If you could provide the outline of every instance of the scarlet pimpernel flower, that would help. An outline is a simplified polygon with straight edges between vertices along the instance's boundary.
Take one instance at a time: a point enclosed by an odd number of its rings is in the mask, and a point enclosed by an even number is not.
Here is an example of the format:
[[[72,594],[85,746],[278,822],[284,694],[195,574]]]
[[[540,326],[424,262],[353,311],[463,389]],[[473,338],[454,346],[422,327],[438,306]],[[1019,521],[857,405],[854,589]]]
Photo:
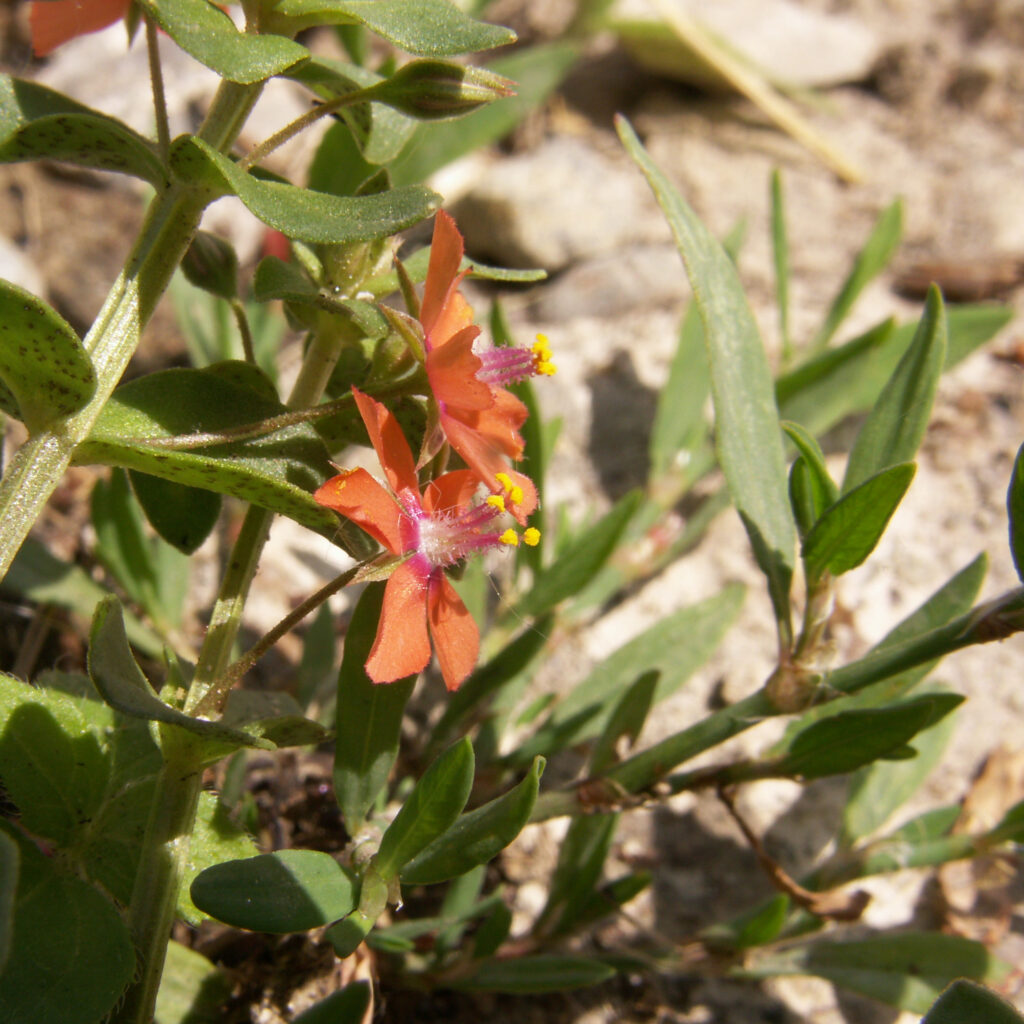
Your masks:
[[[33,0],[29,9],[29,20],[34,54],[38,57],[46,56],[63,43],[75,37],[102,29],[125,17],[130,5],[130,0]]]
[[[437,214],[420,315],[424,338],[426,374],[438,408],[440,427],[451,446],[491,491],[509,491],[502,479],[511,480],[512,499],[509,511],[522,523],[537,506],[537,493],[529,478],[511,468],[508,461],[522,458],[524,443],[519,431],[528,414],[525,405],[505,387],[528,376],[552,374],[554,369],[546,339],[541,336],[531,348],[509,347],[479,351],[474,347],[481,329],[473,324],[473,311],[458,288],[466,273],[459,270],[464,252],[464,241],[452,218],[442,211]]]
[[[517,546],[521,537],[513,528],[501,529],[498,521],[507,510],[506,498],[497,493],[474,505],[473,499],[481,484],[472,470],[458,470],[441,475],[420,490],[412,452],[394,415],[382,404],[353,388],[356,403],[388,482],[386,488],[364,469],[343,471],[315,491],[315,500],[356,523],[393,555],[408,556],[388,578],[379,625],[366,665],[367,675],[377,683],[391,682],[420,672],[430,660],[431,640],[448,690],[455,690],[474,668],[479,650],[479,630],[444,571],[472,554],[500,546]],[[536,544],[540,534],[529,528],[522,533],[524,543]],[[509,492],[517,486],[508,478]]]

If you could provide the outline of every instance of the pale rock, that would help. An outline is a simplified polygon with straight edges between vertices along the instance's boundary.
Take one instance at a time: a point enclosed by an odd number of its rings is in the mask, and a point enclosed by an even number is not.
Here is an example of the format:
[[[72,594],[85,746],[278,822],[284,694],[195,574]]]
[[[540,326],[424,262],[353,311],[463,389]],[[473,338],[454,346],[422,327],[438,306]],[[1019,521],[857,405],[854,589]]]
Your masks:
[[[510,267],[540,267],[552,273],[580,260],[617,253],[626,245],[667,241],[670,236],[641,175],[624,159],[617,163],[587,143],[572,137],[554,137],[533,150],[493,165],[481,177],[478,185],[456,202],[454,212],[471,256]]]
[[[13,283],[36,295],[44,294],[45,286],[39,270],[24,251],[7,238],[0,236],[0,279]]]
[[[661,13],[662,7],[675,6],[682,15],[696,20],[734,51],[744,56],[762,73],[776,82],[805,87],[821,88],[866,79],[882,53],[882,44],[869,27],[850,15],[824,13],[787,0],[622,0],[613,9],[614,26],[629,53],[647,69],[705,87],[728,88],[725,82],[674,34]]]

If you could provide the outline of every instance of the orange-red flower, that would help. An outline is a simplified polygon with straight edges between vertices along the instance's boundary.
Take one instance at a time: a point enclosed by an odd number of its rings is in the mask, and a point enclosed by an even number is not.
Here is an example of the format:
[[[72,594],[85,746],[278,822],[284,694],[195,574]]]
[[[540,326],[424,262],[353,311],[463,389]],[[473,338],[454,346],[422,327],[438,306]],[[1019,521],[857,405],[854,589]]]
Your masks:
[[[34,52],[37,57],[44,57],[69,39],[105,28],[125,16],[131,0],[33,0],[28,11]]]
[[[392,554],[409,556],[388,579],[377,633],[366,666],[367,675],[380,684],[419,673],[430,660],[431,638],[447,688],[454,691],[475,667],[479,648],[478,627],[445,575],[445,569],[475,552],[501,545],[518,545],[518,536],[511,528],[499,533],[493,526],[506,507],[502,497],[494,494],[476,506],[470,504],[480,482],[471,470],[451,471],[430,482],[421,494],[412,453],[395,417],[385,406],[353,388],[354,398],[388,482],[386,489],[364,469],[345,471],[323,484],[314,495],[317,501],[358,524]],[[538,535],[533,529],[524,532],[526,543],[536,543]]]
[[[527,415],[526,406],[503,386],[537,373],[553,373],[549,350],[542,338],[533,348],[498,348],[480,353],[473,350],[481,329],[473,324],[473,312],[458,288],[466,272],[459,271],[464,251],[463,239],[451,217],[441,210],[436,216],[429,264],[420,313],[426,353],[425,366],[433,397],[437,400],[441,429],[452,447],[488,488],[502,490],[501,475],[512,480],[515,492],[510,510],[521,523],[537,506],[537,496],[532,480],[510,468],[507,461],[521,458],[524,445],[519,430]]]

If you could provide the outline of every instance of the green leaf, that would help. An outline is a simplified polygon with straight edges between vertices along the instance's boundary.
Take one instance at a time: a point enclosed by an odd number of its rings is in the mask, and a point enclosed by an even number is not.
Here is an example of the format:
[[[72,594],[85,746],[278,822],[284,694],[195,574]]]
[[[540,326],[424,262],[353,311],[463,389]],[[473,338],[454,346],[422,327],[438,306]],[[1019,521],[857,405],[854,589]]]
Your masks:
[[[67,610],[78,616],[91,617],[97,603],[109,595],[109,591],[98,583],[81,567],[58,559],[42,544],[30,537],[23,544],[2,583],[4,589],[40,603],[48,603]],[[125,625],[131,644],[150,657],[159,658],[163,650],[163,640],[152,629],[142,624],[132,613],[125,613]]]
[[[566,77],[579,56],[579,48],[564,41],[530,46],[488,63],[488,69],[511,79],[517,83],[517,96],[500,101],[453,122],[438,122],[418,125],[403,153],[389,166],[396,185],[425,181],[433,173],[458,158],[497,142],[505,136],[533,110],[539,107]]]
[[[459,689],[450,695],[443,714],[433,730],[430,743],[434,746],[448,736],[455,726],[474,710],[480,711],[488,697],[497,692],[507,683],[526,670],[542,655],[547,644],[553,619],[545,617],[523,631],[483,665],[477,667]]]
[[[947,716],[931,727],[921,731],[913,741],[917,755],[912,760],[900,762],[880,761],[860,769],[851,779],[846,803],[844,808],[839,844],[848,847],[857,841],[878,831],[905,802],[910,799],[940,761],[951,738],[956,722],[955,716]]]
[[[465,991],[481,991],[526,995],[565,991],[599,984],[615,976],[615,969],[591,958],[551,955],[534,955],[513,959],[484,961],[476,972],[469,977],[451,982],[449,987]]]
[[[0,831],[0,976],[10,955],[14,924],[15,896],[20,870],[20,853],[16,842],[5,833]]]
[[[566,598],[573,596],[588,583],[612,555],[629,521],[640,506],[642,495],[637,491],[632,491],[621,499],[595,524],[586,529],[571,542],[554,563],[539,573],[530,589],[514,606],[515,615],[527,618],[540,617]]]
[[[902,200],[896,200],[881,213],[870,236],[858,255],[850,272],[833,301],[822,325],[809,347],[813,351],[824,348],[852,307],[856,299],[867,284],[877,276],[887,265],[898,247],[902,231]]]
[[[162,539],[186,555],[194,553],[211,533],[219,517],[222,503],[220,496],[213,492],[177,483],[144,473],[130,471],[129,475],[133,491],[150,524]]]
[[[827,469],[822,451],[816,440],[796,423],[784,422],[782,428],[794,443],[800,454],[791,466],[789,484],[790,498],[801,539],[804,540],[826,509],[838,499],[839,492]]]
[[[467,801],[472,787],[474,768],[473,743],[465,736],[436,759],[420,779],[383,835],[378,852],[373,863],[380,877],[386,880],[397,876],[404,866],[450,829],[457,820]]]
[[[432,884],[462,875],[478,865],[486,864],[515,839],[527,822],[536,800],[545,762],[538,756],[525,778],[505,794],[459,817],[450,828],[427,846],[404,866],[401,873],[403,884]]]
[[[711,387],[709,366],[705,353],[704,327],[696,303],[690,303],[682,322],[678,343],[666,383],[659,395],[649,445],[650,468],[649,479],[656,483],[662,477],[685,476],[691,448],[708,433],[703,411]]]
[[[434,213],[440,206],[441,198],[424,186],[410,185],[375,194],[345,197],[316,192],[275,181],[263,181],[245,172],[227,157],[197,138],[187,137],[175,141],[171,153],[171,166],[176,176],[184,182],[208,189],[213,197],[235,194],[257,218],[291,238],[313,243],[336,244],[382,238],[410,227]]]
[[[923,438],[946,357],[947,331],[941,295],[934,285],[930,288],[924,312],[914,338],[858,434],[848,461],[842,489],[846,493],[880,471],[896,464],[912,460]]]
[[[973,982],[961,979],[953,982],[942,994],[923,1019],[921,1024],[1020,1024],[1024,1019],[1011,1005],[995,993]]]
[[[800,423],[815,435],[823,434],[847,415],[868,410],[874,405],[911,341],[917,327],[912,323],[895,327],[892,321],[887,321],[842,346],[827,349],[779,378],[776,384],[777,397],[783,417]],[[946,370],[987,341],[1010,320],[1012,314],[1006,307],[990,304],[954,306],[947,310],[948,339]]]
[[[350,983],[300,1014],[294,1020],[294,1024],[361,1024],[365,1019],[372,993],[370,981],[356,981]]]
[[[202,871],[191,884],[191,896],[196,906],[218,920],[238,928],[279,934],[304,931],[339,920],[355,908],[358,884],[353,874],[344,868],[329,854],[312,850],[292,849],[219,864]]]
[[[98,170],[112,171],[137,176],[159,188],[166,184],[166,173],[152,143],[120,121],[78,103],[63,94],[36,83],[0,74],[0,163],[44,159],[69,163]]]
[[[573,818],[565,837],[559,847],[559,858],[551,882],[548,899],[537,926],[540,934],[557,934],[571,931],[596,891],[618,823],[618,814],[582,815]]]
[[[619,749],[622,741],[627,739],[629,748],[635,745],[652,706],[660,676],[657,670],[642,672],[621,696],[609,716],[604,729],[594,744],[589,760],[588,774],[594,777],[601,774],[620,759]]]
[[[361,829],[367,815],[385,786],[398,752],[402,717],[415,682],[415,676],[387,684],[374,684],[366,674],[364,666],[374,641],[382,606],[384,583],[370,583],[364,590],[355,608],[347,631],[338,681],[335,724],[336,738],[333,777],[335,794],[347,829],[353,835]]]
[[[512,763],[517,764],[538,754],[547,755],[601,732],[612,711],[612,700],[635,682],[638,672],[654,670],[660,673],[654,700],[655,704],[672,693],[711,656],[738,613],[744,598],[744,587],[733,584],[714,597],[667,615],[645,631],[619,648],[594,669],[588,677],[569,692],[533,737],[520,744],[510,756]]]
[[[309,53],[304,47],[290,39],[277,35],[239,32],[230,18],[221,10],[205,0],[140,0],[141,5],[182,49],[223,78],[239,84],[257,83],[283,71],[308,57]]]
[[[980,943],[956,936],[935,933],[893,932],[849,942],[819,941],[756,960],[743,974],[755,977],[767,977],[780,974],[809,974],[819,976],[835,984],[912,1013],[925,1013],[942,990],[953,980],[962,977],[996,984],[1008,976],[1011,968],[996,958]]]
[[[796,533],[787,493],[784,454],[770,370],[762,342],[732,261],[663,173],[653,164],[629,124],[621,116],[616,123],[621,141],[642,170],[668,220],[694,290],[694,298],[703,319],[715,412],[716,448],[734,502],[748,532],[757,562],[767,577],[776,617],[781,622],[789,622],[789,592],[793,570]]]
[[[131,653],[125,632],[121,608],[116,598],[111,595],[97,606],[94,616],[88,658],[89,674],[101,696],[111,707],[127,715],[180,728],[201,738],[204,742],[204,760],[212,761],[241,746],[275,749],[273,742],[215,722],[191,717],[163,702],[152,689]]]
[[[97,462],[118,465],[180,483],[235,496],[287,516],[331,538],[337,536],[338,518],[313,500],[312,493],[333,472],[327,453],[313,426],[298,423],[266,434],[215,445],[185,449],[160,448],[151,440],[203,432],[215,434],[254,424],[287,411],[279,403],[223,377],[214,367],[206,370],[176,369],[161,371],[131,381],[118,388],[97,419],[90,437],[76,448],[75,460],[80,463]]]
[[[824,508],[834,503],[839,497],[839,490],[829,474],[822,449],[815,438],[797,423],[784,422],[780,425],[801,454],[813,476],[815,493],[825,500]]]
[[[783,353],[783,360],[786,361],[791,351],[791,342],[789,328],[789,300],[790,270],[789,245],[787,233],[785,209],[785,200],[780,170],[776,167],[772,170],[771,183],[771,226],[773,262],[775,273],[776,304],[778,309],[779,327]]]
[[[1009,520],[1009,538],[1011,554],[1019,577],[1024,581],[1024,445],[1022,445],[1016,456],[1007,495],[1007,504]]]
[[[837,577],[863,563],[874,549],[913,479],[916,467],[912,462],[883,469],[845,493],[840,499],[825,510],[805,538],[801,552],[809,579],[817,579],[826,571]]]
[[[167,947],[167,955],[156,1003],[155,1020],[162,1024],[216,1024],[223,1020],[223,1007],[231,995],[231,984],[225,972],[213,965],[206,957],[176,941],[171,941]]]
[[[0,978],[0,1020],[6,1024],[95,1024],[110,1012],[135,973],[135,952],[129,932],[113,904],[88,883],[62,872],[58,860],[44,856],[33,844],[26,840],[20,841],[20,888],[15,894],[14,928],[10,956]]]
[[[793,737],[778,765],[780,773],[809,779],[849,772],[874,761],[902,747],[921,731],[935,724],[963,702],[964,698],[957,694],[929,694],[885,707],[852,709],[813,723]]]
[[[289,693],[236,689],[229,693],[221,720],[223,724],[242,729],[249,734],[270,740],[279,749],[290,747],[318,745],[331,737],[331,733],[317,722],[305,717],[298,702]]]
[[[445,56],[484,50],[512,43],[516,38],[515,33],[506,28],[473,20],[448,0],[282,0],[275,9],[275,13],[299,20],[302,27],[325,24],[359,24],[409,53],[426,56]]]
[[[92,364],[76,333],[50,306],[27,291],[7,281],[0,281],[0,380],[8,387],[17,407],[4,409],[23,421],[31,434],[41,431],[58,418],[72,415],[85,406],[95,392],[96,380]]]
[[[415,120],[384,102],[354,102],[338,111],[339,120],[322,141],[307,184],[309,188],[337,195],[353,195],[383,165],[395,159],[406,145],[416,127]],[[288,76],[299,82],[323,101],[328,102],[356,91],[373,88],[386,81],[384,77],[358,66],[318,56],[289,72]],[[339,158],[350,162],[348,166],[328,168],[325,160]]]

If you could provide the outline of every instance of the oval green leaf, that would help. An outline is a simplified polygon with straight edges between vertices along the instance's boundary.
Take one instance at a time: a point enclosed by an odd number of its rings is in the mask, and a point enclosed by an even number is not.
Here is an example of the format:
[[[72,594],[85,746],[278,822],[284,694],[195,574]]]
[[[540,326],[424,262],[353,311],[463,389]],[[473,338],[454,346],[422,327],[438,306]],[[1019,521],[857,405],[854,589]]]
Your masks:
[[[973,982],[961,979],[952,983],[942,994],[923,1019],[922,1024],[1022,1024],[1024,1017],[997,994]]]
[[[383,238],[410,227],[434,213],[441,206],[441,197],[423,186],[411,185],[376,194],[348,197],[315,192],[275,181],[263,181],[243,171],[230,159],[197,138],[188,137],[179,140],[172,146],[171,165],[176,176],[183,182],[205,187],[214,196],[233,194],[260,220],[294,239],[313,243],[334,244]]]
[[[475,866],[487,863],[513,841],[528,821],[539,791],[539,782],[546,762],[538,756],[525,778],[509,792],[459,817],[448,831],[438,837],[405,865],[400,875],[404,884],[429,884],[441,882],[464,874]]]
[[[219,864],[202,871],[191,884],[191,897],[197,907],[214,918],[237,928],[279,934],[304,931],[339,920],[355,908],[358,885],[356,879],[329,854],[312,850],[286,850]]]
[[[213,492],[177,483],[144,473],[132,471],[129,475],[133,491],[147,519],[159,536],[184,554],[192,554],[207,538],[216,524],[222,506],[221,497]]]
[[[512,43],[517,37],[510,29],[474,20],[448,0],[282,0],[274,12],[300,21],[303,27],[327,24],[359,24],[409,53],[426,56],[445,56],[484,50]]]
[[[47,304],[29,292],[7,281],[0,281],[0,377],[17,403],[17,414],[32,433],[40,431],[57,418],[71,415],[85,406],[95,392],[96,380],[92,364],[78,336],[68,323]]]
[[[279,35],[242,33],[238,30],[231,19],[221,9],[205,0],[140,0],[141,5],[180,47],[201,63],[229,81],[241,84],[257,83],[283,71],[308,57],[309,53],[304,47],[292,40]]]
[[[46,158],[90,168],[134,175],[160,188],[166,183],[166,173],[152,143],[120,121],[78,103],[58,92],[36,83],[0,74],[0,162],[14,162]]]
[[[256,424],[286,412],[282,405],[224,376],[217,367],[205,370],[173,369],[150,374],[121,386],[104,407],[89,438],[76,449],[75,460],[80,463],[96,462],[125,467],[175,482],[237,497],[287,516],[333,539],[338,534],[338,518],[313,500],[312,493],[333,471],[323,444],[312,425],[297,424],[264,434],[218,445],[185,449],[162,448],[151,441],[201,432],[216,433]]]
[[[453,826],[467,802],[472,786],[474,771],[474,756],[471,740],[466,736],[439,756],[426,771],[382,837],[378,853],[373,862],[377,873],[386,880],[397,876],[404,866]]]

